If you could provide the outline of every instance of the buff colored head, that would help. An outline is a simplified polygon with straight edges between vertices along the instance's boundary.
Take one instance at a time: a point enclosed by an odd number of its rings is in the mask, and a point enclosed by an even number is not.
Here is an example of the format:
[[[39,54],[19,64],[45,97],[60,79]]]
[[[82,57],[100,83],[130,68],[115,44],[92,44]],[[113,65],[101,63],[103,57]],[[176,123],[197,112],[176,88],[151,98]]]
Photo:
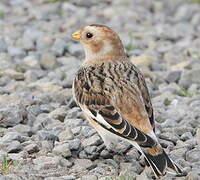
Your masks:
[[[125,56],[124,48],[120,39],[116,32],[115,32],[110,28],[106,26],[102,25],[101,25],[94,24],[82,27],[79,31],[78,31],[71,35],[75,39],[80,40],[81,44],[83,45],[86,56],[86,61],[109,58],[112,59],[120,57]]]

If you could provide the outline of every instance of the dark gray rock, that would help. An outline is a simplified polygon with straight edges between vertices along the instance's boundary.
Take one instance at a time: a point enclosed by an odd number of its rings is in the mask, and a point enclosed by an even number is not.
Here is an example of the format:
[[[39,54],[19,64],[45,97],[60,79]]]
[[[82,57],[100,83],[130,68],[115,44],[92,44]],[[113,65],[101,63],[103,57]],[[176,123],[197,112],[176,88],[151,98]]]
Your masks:
[[[13,105],[8,107],[0,108],[1,120],[0,127],[11,127],[16,125],[23,121],[23,116],[25,112],[25,107],[21,104],[15,104],[17,105]]]
[[[169,72],[165,79],[168,83],[177,82],[179,81],[181,74],[181,72],[179,71],[172,71],[170,72]]]
[[[55,135],[50,133],[50,132],[45,130],[41,130],[37,132],[36,136],[36,140],[43,141],[45,140],[50,141],[58,141],[58,139],[59,141],[58,136]]]
[[[79,150],[80,146],[81,148],[81,143],[80,139],[75,139],[69,142],[69,147],[71,151],[76,150],[76,151]]]

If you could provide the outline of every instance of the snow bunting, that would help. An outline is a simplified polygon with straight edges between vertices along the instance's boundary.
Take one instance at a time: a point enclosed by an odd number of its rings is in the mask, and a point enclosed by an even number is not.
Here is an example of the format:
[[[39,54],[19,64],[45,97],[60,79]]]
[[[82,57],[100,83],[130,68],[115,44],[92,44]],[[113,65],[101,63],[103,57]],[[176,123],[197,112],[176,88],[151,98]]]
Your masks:
[[[178,174],[182,173],[178,166],[169,158],[159,143],[155,135],[155,126],[152,106],[145,80],[138,68],[129,61],[126,55],[121,41],[118,35],[109,27],[102,25],[93,24],[85,27],[75,33],[71,36],[80,41],[84,48],[85,54],[86,56],[81,68],[78,70],[73,83],[73,91],[76,101],[93,127],[95,128],[102,138],[107,148],[112,149],[116,143],[118,138],[127,141],[133,145],[142,153],[152,169],[157,178],[163,176],[168,172]]]

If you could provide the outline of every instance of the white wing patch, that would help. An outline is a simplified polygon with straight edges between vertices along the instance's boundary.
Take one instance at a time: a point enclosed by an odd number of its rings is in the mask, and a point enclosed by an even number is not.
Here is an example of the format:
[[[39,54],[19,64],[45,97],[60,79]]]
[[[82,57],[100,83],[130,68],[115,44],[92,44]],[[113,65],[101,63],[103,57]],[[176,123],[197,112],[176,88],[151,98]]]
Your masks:
[[[154,131],[152,129],[147,135],[151,137],[151,138],[157,142],[158,142],[158,140],[156,136],[155,135]]]
[[[104,121],[104,119],[97,111],[97,116],[95,117],[87,108],[83,108],[83,106],[81,106],[81,108],[83,111],[84,112],[89,116],[91,117],[101,124],[102,124],[108,128],[112,128],[112,126],[108,123],[107,123],[105,119]]]

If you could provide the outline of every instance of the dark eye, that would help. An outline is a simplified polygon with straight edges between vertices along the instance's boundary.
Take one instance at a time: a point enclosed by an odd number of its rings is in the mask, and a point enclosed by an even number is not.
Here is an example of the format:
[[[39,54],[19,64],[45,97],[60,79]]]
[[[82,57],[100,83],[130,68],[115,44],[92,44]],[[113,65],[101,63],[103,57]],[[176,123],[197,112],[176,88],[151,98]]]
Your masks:
[[[92,38],[93,36],[93,34],[89,33],[87,33],[86,36],[88,38]]]

